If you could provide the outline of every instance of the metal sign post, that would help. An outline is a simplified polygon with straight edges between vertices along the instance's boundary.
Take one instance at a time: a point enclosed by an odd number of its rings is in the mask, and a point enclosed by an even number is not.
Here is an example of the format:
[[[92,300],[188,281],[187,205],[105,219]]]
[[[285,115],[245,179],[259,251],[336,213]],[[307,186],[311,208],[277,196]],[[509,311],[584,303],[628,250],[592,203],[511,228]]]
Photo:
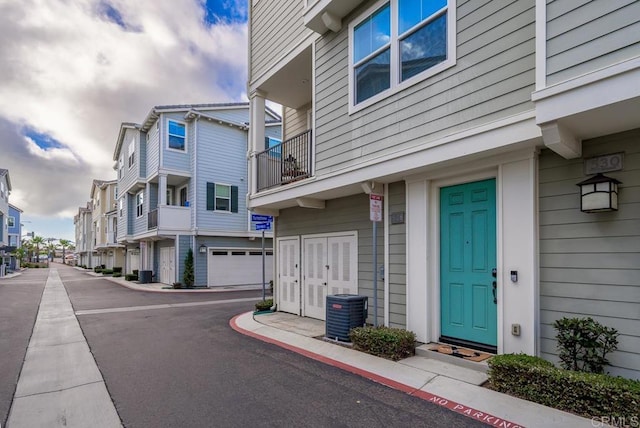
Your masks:
[[[262,231],[262,241],[261,245],[262,253],[262,300],[265,301],[266,299],[266,272],[265,264],[266,266],[265,251],[265,230],[271,230],[271,223],[273,220],[273,216],[269,216],[253,214],[252,213],[251,218],[252,222],[257,222],[255,226],[256,231]]]
[[[377,223],[382,221],[382,205],[383,197],[382,195],[370,194],[370,219],[373,224],[373,271],[374,315],[374,327],[378,326],[378,301],[377,281],[378,277],[377,260]]]

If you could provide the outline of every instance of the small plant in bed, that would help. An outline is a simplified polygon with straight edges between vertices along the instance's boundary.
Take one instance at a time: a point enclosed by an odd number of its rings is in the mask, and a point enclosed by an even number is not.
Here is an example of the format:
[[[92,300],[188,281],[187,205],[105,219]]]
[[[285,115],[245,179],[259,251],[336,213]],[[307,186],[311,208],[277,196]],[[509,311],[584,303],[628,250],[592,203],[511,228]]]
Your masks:
[[[416,339],[415,334],[411,331],[383,326],[375,327],[369,326],[353,328],[349,334],[350,339],[354,345],[355,349],[361,351],[377,356],[395,361],[415,355],[415,345]]]
[[[256,312],[258,312],[269,311],[270,309],[273,305],[273,299],[266,299],[255,304]]]

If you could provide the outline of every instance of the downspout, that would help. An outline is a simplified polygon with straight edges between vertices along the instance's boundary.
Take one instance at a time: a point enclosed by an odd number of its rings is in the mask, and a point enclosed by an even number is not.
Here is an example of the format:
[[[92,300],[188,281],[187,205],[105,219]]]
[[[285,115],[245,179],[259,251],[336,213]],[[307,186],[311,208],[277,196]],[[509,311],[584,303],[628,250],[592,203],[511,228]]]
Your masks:
[[[194,253],[194,286],[198,285],[196,280],[198,269],[198,258],[199,252],[195,252],[196,241],[198,234],[198,224],[197,193],[197,182],[198,172],[197,174],[198,166],[197,154],[198,126],[200,116],[196,116],[194,124],[193,157],[193,169],[192,182],[190,187],[188,190],[188,196],[192,194],[193,196],[193,200],[189,200],[189,207],[192,212],[193,221],[192,246],[192,250]]]

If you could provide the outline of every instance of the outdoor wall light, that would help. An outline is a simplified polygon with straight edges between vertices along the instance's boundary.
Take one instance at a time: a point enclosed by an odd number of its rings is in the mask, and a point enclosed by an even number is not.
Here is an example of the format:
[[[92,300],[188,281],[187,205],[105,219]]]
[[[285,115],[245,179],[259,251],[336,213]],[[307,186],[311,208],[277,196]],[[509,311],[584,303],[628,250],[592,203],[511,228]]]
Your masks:
[[[598,174],[577,184],[581,189],[581,211],[588,213],[618,211],[618,184],[623,184],[618,180],[599,173]]]
[[[199,253],[201,254],[205,254],[207,251],[207,247],[203,244],[199,246]]]

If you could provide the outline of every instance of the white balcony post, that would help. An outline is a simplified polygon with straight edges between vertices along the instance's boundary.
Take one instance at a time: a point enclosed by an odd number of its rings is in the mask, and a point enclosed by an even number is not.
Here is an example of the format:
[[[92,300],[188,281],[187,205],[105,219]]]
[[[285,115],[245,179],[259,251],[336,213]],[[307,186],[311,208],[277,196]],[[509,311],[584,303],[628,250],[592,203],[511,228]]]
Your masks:
[[[265,94],[258,90],[253,90],[250,95],[250,118],[249,141],[248,145],[250,166],[249,171],[250,194],[257,194],[257,180],[258,182],[256,153],[264,150],[265,132]]]
[[[159,177],[159,182],[158,193],[159,191],[158,200],[158,204],[159,206],[163,206],[167,205],[166,195],[167,193],[167,175],[165,174],[160,174]]]

